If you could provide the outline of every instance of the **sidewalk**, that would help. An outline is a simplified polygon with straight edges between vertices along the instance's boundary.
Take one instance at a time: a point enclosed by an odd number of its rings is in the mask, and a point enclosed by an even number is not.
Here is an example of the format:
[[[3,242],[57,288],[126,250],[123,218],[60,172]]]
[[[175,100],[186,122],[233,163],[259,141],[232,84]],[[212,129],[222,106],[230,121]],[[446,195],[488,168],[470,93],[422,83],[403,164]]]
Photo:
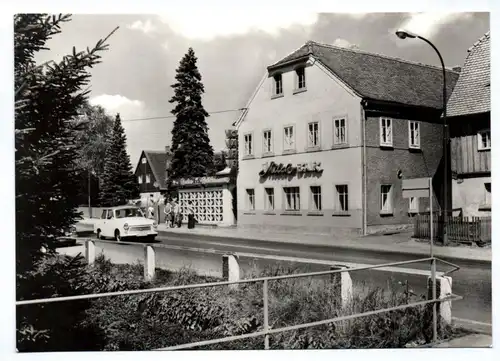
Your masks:
[[[454,339],[449,341],[443,342],[432,347],[436,348],[488,348],[492,347],[493,343],[491,335],[477,334],[472,334],[466,336]]]
[[[167,228],[165,224],[161,224],[157,227],[159,232],[165,235],[169,233],[196,234],[214,237],[246,239],[250,240],[309,245],[314,246],[326,246],[336,248],[351,249],[363,251],[384,252],[404,254],[411,254],[420,257],[429,257],[430,247],[428,243],[418,242],[411,239],[411,232],[388,235],[373,235],[365,236],[351,235],[347,236],[340,234],[336,236],[306,233],[291,233],[268,231],[264,232],[259,230],[240,228],[205,227],[201,226],[190,230],[184,225],[180,228]],[[451,247],[437,246],[433,248],[435,256],[450,259],[491,263],[492,255],[492,248]],[[86,218],[79,222],[81,226],[88,228],[92,227],[94,220]]]

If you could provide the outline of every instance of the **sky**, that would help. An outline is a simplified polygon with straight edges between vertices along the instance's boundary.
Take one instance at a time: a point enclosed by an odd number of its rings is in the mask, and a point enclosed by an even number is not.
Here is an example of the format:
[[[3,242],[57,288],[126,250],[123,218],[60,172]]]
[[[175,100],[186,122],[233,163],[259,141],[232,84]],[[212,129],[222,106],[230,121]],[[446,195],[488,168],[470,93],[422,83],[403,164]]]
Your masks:
[[[263,12],[258,6],[253,9],[219,9],[207,17],[203,11],[195,12],[180,8],[169,9],[168,14],[74,15],[72,22],[62,25],[62,33],[55,36],[47,45],[50,49],[39,54],[37,61],[59,60],[75,46],[77,50],[92,46],[116,27],[120,27],[109,40],[109,50],[102,54],[102,62],[92,70],[90,103],[101,105],[112,115],[120,113],[127,136],[128,151],[134,168],[142,150],[161,150],[170,143],[173,118],[170,112],[173,106],[168,100],[172,97],[175,72],[180,60],[190,47],[194,48],[205,89],[203,105],[211,115],[207,120],[211,142],[216,152],[224,148],[224,132],[237,118],[266,71],[266,67],[295,50],[309,40],[367,51],[439,66],[439,59],[431,48],[422,41],[398,39],[393,32],[398,28],[405,28],[431,40],[441,52],[446,66],[461,66],[467,54],[467,49],[490,28],[489,13],[464,13],[315,13],[297,9]]]

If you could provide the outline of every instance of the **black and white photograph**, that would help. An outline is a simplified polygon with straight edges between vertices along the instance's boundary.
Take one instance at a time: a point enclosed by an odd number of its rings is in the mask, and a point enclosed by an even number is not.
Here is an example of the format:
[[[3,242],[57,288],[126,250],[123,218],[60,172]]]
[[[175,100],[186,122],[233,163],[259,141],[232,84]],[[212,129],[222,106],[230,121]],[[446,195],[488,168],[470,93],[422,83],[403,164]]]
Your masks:
[[[7,122],[5,168],[12,168],[12,187],[5,190],[6,199],[13,202],[12,236],[15,277],[15,306],[12,297],[6,306],[15,318],[15,342],[10,353],[24,354],[99,351],[263,351],[267,351],[330,350],[334,358],[338,349],[489,349],[493,348],[492,287],[492,202],[491,55],[490,11],[401,11],[385,6],[378,12],[317,11],[313,8],[257,5],[198,7],[168,5],[135,13],[122,13],[118,1],[111,12],[51,11],[18,11],[9,14],[13,49],[13,85]]]

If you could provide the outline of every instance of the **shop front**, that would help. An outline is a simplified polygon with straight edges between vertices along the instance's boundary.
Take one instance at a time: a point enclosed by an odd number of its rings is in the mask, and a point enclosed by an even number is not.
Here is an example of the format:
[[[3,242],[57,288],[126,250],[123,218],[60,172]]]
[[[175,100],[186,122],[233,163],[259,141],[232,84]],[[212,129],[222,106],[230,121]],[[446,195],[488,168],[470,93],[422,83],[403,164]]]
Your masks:
[[[234,187],[232,184],[229,176],[214,176],[212,177],[204,177],[189,179],[181,179],[177,181],[173,181],[173,186],[177,190],[178,196],[178,201],[180,205],[182,214],[187,215],[189,206],[193,209],[195,218],[198,224],[202,225],[225,226],[232,226],[236,223],[233,211],[233,202],[232,191]],[[184,222],[187,222],[187,217],[184,217]]]
[[[278,230],[290,230],[299,229],[303,232],[320,233],[336,233],[342,228],[350,231],[362,228],[361,176],[360,163],[356,164],[354,155],[360,149],[352,149],[335,150],[335,158],[331,151],[295,154],[270,158],[246,159],[241,162],[238,180],[238,226]]]

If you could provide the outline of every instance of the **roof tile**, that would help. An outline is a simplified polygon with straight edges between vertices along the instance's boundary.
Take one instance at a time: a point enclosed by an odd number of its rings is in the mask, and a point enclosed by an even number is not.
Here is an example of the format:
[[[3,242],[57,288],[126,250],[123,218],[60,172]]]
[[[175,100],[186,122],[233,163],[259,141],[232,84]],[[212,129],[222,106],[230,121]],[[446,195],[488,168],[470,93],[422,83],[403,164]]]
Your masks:
[[[491,107],[490,100],[491,95],[490,90],[490,34],[488,31],[484,36],[477,41],[468,51],[469,52],[454,90],[447,104],[447,115],[451,117],[481,113],[490,111]]]
[[[358,50],[317,43],[318,42],[309,41],[299,49],[272,65],[268,69],[275,69],[288,62],[310,55],[314,56],[363,98],[393,102],[407,105],[420,106],[438,109],[442,109],[442,68],[427,65]],[[447,69],[447,93],[449,98],[459,76],[457,72]]]

